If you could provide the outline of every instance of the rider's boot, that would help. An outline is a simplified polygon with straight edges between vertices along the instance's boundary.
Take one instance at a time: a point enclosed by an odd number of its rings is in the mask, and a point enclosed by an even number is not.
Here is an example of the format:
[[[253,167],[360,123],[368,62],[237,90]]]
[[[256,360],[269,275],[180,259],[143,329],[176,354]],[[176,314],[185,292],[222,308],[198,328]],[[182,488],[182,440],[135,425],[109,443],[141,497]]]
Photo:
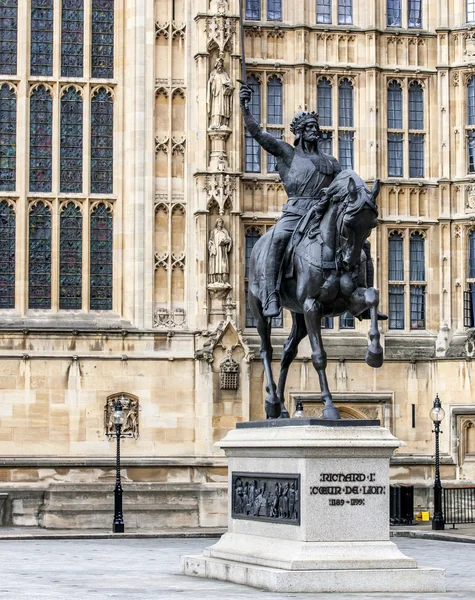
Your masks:
[[[263,316],[269,318],[275,317],[279,315],[281,310],[280,299],[278,288],[278,282],[280,270],[288,239],[288,236],[274,235],[270,249],[266,261],[266,286],[268,295],[263,306]]]
[[[280,301],[279,295],[277,291],[273,291],[268,297],[263,307],[263,316],[268,318],[272,318],[278,316],[281,310]]]

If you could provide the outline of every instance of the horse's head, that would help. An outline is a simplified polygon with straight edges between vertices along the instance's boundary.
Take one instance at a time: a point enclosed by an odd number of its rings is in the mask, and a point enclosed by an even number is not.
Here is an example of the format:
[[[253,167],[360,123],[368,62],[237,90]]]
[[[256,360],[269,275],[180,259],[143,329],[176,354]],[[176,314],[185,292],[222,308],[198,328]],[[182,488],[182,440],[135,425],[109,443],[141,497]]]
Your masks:
[[[346,270],[352,270],[360,260],[362,246],[370,234],[371,230],[377,226],[378,218],[378,210],[376,201],[380,188],[379,180],[375,181],[371,191],[364,181],[354,172],[350,177],[347,172],[347,187],[337,220],[338,248],[338,254],[342,267]]]

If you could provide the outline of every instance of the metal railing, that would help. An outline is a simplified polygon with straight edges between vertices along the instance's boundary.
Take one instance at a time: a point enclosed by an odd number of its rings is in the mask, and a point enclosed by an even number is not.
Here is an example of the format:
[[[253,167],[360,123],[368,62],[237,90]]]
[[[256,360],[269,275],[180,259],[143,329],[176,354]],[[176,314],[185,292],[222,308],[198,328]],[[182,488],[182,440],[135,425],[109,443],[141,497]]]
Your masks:
[[[462,487],[443,487],[443,515],[445,524],[452,524],[454,528],[456,524],[475,523],[475,486],[466,486]]]

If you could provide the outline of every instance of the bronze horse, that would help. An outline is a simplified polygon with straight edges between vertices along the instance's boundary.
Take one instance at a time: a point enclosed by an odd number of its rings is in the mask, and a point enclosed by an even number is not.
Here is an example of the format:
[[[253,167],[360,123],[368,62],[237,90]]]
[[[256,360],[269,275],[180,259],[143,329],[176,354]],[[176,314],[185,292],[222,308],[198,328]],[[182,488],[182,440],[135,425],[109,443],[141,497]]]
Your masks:
[[[366,256],[362,246],[377,223],[378,212],[376,200],[380,187],[378,179],[371,190],[354,171],[346,170],[339,173],[325,192],[328,200],[328,207],[320,222],[312,222],[311,214],[302,218],[302,225],[296,229],[282,272],[280,291],[282,306],[291,311],[293,324],[290,334],[284,345],[281,361],[280,375],[277,387],[273,379],[271,365],[273,350],[271,343],[271,320],[262,315],[262,283],[265,279],[265,257],[272,242],[272,229],[258,240],[251,253],[248,298],[250,309],[257,322],[257,327],[261,340],[260,353],[264,366],[267,383],[266,413],[268,418],[289,417],[284,401],[284,390],[289,367],[297,355],[298,346],[308,333],[312,351],[312,363],[319,376],[322,400],[324,404],[323,415],[324,419],[339,419],[340,415],[332,400],[326,375],[327,358],[323,345],[321,333],[321,323],[323,316],[340,315],[348,311],[357,317],[369,309],[370,317],[370,343],[366,352],[366,363],[376,369],[383,364],[383,354],[378,326],[378,315],[379,295],[377,289],[366,286]],[[322,288],[330,267],[336,269],[337,277],[333,277],[331,285]],[[301,240],[294,239],[300,235]]]

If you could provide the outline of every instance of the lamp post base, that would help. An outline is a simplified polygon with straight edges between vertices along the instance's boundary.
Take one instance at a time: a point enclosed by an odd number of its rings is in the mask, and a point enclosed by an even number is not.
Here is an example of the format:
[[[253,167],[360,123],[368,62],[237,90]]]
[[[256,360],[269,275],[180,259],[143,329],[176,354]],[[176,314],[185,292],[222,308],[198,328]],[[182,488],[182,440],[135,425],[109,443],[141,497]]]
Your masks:
[[[125,530],[124,523],[123,521],[114,521],[113,523],[113,527],[112,529],[113,533],[124,533]]]
[[[434,518],[432,521],[432,530],[444,530],[445,528],[445,524],[443,520]]]

